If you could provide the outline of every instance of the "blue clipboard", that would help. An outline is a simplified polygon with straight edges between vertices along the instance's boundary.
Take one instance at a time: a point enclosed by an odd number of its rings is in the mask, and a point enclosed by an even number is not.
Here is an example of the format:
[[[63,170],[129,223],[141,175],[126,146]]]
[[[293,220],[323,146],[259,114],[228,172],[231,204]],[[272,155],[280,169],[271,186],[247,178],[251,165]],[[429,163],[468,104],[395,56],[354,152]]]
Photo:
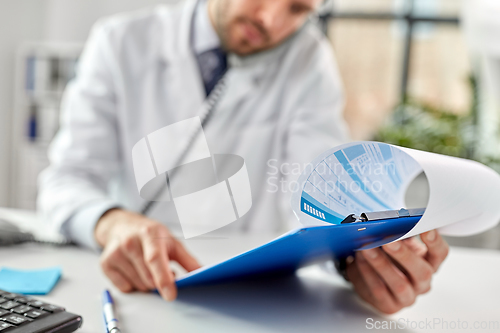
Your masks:
[[[292,272],[299,268],[312,263],[328,259],[346,257],[358,250],[377,247],[390,242],[399,238],[411,230],[420,220],[421,216],[411,216],[356,223],[342,224],[327,226],[304,227],[293,230],[274,240],[217,264],[200,268],[176,280],[177,288],[182,288],[194,286],[227,282],[259,275],[282,272]]]

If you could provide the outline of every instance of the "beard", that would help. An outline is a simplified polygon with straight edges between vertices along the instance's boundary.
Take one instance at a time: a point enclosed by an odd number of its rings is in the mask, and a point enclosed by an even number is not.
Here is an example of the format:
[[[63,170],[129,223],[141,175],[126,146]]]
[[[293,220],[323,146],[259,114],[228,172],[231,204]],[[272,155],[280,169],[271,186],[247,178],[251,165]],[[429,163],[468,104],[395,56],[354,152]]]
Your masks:
[[[259,52],[269,48],[269,44],[270,38],[268,33],[265,28],[248,18],[243,16],[231,17],[230,18],[231,8],[234,2],[231,0],[212,0],[214,3],[214,8],[213,12],[214,16],[214,22],[215,30],[220,40],[222,49],[243,56]],[[264,41],[262,47],[252,47],[249,42],[244,39],[237,41],[231,41],[231,32],[240,24],[251,24],[261,35]]]

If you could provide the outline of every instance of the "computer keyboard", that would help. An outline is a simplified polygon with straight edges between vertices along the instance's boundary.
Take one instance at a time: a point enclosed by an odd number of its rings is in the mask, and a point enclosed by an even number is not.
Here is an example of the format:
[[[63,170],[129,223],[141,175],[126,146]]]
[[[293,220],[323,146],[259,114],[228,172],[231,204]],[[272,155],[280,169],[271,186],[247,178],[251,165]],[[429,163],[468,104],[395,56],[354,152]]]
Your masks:
[[[65,311],[65,309],[61,307],[43,302],[32,297],[7,292],[0,289],[0,332],[17,333],[68,333],[73,332],[81,326],[82,322],[82,317]]]

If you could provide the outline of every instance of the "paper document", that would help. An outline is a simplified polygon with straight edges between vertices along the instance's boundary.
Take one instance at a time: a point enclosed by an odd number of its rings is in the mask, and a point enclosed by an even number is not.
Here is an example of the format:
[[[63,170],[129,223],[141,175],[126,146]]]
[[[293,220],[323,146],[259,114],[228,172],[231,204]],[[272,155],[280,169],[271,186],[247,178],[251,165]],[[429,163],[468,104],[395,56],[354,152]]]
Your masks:
[[[299,188],[292,197],[292,208],[301,223],[306,226],[340,224],[347,215],[406,208],[405,195],[411,182],[422,172],[426,174],[430,191],[427,205],[424,215],[416,226],[400,239],[407,238],[434,229],[439,229],[441,234],[458,236],[479,233],[496,225],[500,219],[500,176],[494,171],[478,162],[410,149],[377,142],[354,142],[337,147],[323,153],[308,165],[298,180]]]

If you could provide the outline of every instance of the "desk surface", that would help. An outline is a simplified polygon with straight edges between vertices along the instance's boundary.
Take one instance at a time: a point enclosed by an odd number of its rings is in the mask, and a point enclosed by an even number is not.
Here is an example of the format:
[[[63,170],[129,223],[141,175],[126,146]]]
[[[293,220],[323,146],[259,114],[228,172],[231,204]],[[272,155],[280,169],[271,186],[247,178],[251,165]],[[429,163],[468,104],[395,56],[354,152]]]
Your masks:
[[[244,282],[181,290],[177,301],[171,303],[165,302],[158,295],[137,293],[123,294],[113,287],[101,272],[97,254],[74,247],[58,248],[35,245],[24,245],[10,248],[0,248],[1,265],[19,268],[33,268],[61,265],[63,269],[63,277],[50,295],[39,298],[65,307],[70,311],[84,316],[84,324],[81,332],[98,333],[103,331],[100,294],[104,288],[110,288],[115,298],[124,332],[225,332],[231,330],[239,332],[304,332],[313,328],[317,332],[366,332],[367,319],[371,317],[375,321],[393,320],[407,323],[410,328],[398,330],[405,332],[428,331],[434,324],[434,331],[443,331],[447,323],[450,333],[454,325],[466,325],[470,331],[498,332],[500,323],[500,285],[498,279],[500,275],[500,251],[454,248],[433,281],[433,289],[429,294],[419,297],[415,305],[392,316],[381,316],[363,304],[340,277],[328,274],[315,266],[300,270],[295,277],[269,279],[264,281]],[[224,259],[267,241],[272,235],[256,235],[251,237],[235,236],[228,238],[188,240],[185,245],[206,265]],[[474,330],[473,325],[481,325],[486,329]]]

